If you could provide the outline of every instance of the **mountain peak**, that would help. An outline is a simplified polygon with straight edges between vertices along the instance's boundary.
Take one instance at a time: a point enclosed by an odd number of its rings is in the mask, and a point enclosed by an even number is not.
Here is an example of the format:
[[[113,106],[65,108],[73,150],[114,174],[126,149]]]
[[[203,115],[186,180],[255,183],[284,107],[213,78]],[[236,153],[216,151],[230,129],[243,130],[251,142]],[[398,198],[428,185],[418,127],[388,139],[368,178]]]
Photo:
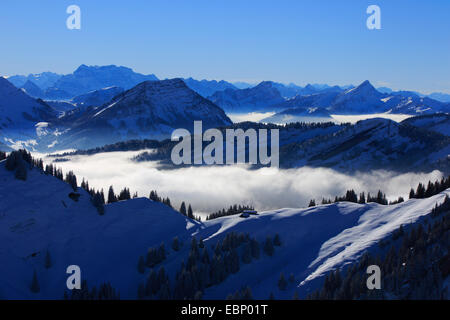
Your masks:
[[[367,88],[371,89],[376,90],[370,82],[369,80],[366,80],[362,82],[357,88],[357,89],[360,88]]]
[[[274,83],[271,81],[263,81],[259,83],[255,88],[259,87],[260,88],[264,88],[262,87],[268,88],[272,88]]]

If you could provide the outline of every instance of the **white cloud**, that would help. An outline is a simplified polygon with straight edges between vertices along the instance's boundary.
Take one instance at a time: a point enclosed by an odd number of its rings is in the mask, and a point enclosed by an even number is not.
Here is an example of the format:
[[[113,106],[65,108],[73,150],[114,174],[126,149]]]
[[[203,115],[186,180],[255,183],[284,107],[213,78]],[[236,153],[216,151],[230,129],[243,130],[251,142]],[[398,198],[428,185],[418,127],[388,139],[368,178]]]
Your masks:
[[[194,167],[169,170],[158,170],[154,163],[147,162],[137,163],[128,160],[139,152],[114,152],[98,154],[91,156],[73,156],[70,161],[55,163],[65,171],[74,170],[80,182],[82,177],[87,179],[91,187],[107,189],[112,184],[117,193],[125,186],[130,188],[131,192],[137,191],[140,196],[148,196],[150,190],[156,189],[161,196],[170,198],[175,207],[179,207],[181,201],[186,201],[191,204],[197,213],[204,212],[209,213],[236,203],[241,204],[253,204],[257,210],[264,210],[288,207],[305,207],[312,198],[319,202],[323,197],[333,198],[337,195],[343,195],[347,189],[353,189],[357,192],[368,192],[375,193],[380,189],[387,194],[389,199],[394,199],[400,196],[407,197],[411,187],[421,182],[439,179],[443,176],[438,170],[428,174],[420,173],[399,174],[387,171],[359,172],[352,175],[346,175],[331,169],[302,167],[298,169],[280,170],[273,168],[263,170],[276,170],[275,174],[265,174],[260,170],[250,170],[244,166],[214,167]]]

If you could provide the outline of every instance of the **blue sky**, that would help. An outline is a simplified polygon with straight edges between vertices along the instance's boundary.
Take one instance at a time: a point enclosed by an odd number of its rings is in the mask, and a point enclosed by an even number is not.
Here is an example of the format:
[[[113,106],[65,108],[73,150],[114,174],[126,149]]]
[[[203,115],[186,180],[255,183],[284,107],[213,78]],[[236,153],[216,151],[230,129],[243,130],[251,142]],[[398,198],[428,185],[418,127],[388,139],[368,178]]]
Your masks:
[[[417,90],[426,93],[437,91],[450,93],[450,0],[420,1],[416,0],[374,1],[356,0],[336,1],[314,0],[226,0],[142,0],[116,1],[94,0],[38,0],[1,0],[0,5],[0,74],[5,75],[36,73],[46,71],[69,73],[81,64],[94,65],[116,64],[128,66],[141,73],[155,73],[159,78],[186,77],[254,82],[268,80],[304,85],[308,83],[357,84],[368,78],[375,86],[388,86],[395,89]],[[66,25],[66,9],[71,3],[81,7],[81,30],[67,30]],[[367,30],[366,25],[366,7],[376,3],[381,9],[381,30]]]

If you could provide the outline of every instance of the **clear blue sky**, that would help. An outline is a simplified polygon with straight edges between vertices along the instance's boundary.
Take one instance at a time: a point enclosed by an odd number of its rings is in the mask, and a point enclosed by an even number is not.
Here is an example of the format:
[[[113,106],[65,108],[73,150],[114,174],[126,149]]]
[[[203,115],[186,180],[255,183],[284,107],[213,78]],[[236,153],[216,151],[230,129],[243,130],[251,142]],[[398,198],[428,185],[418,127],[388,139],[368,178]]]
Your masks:
[[[307,83],[357,84],[368,78],[375,86],[387,86],[397,89],[450,92],[450,0],[398,0],[381,1],[349,0],[341,1],[309,0],[130,0],[126,1],[110,0],[38,0],[1,0],[0,5],[0,74],[5,75],[36,73],[46,71],[69,73],[81,64],[94,65],[116,64],[128,66],[141,73],[155,73],[159,78],[186,77],[256,82],[264,79],[303,85]],[[72,4],[80,5],[82,15],[82,29],[78,31],[66,29],[66,8]],[[366,7],[371,4],[380,5],[382,30],[367,30],[366,25]]]

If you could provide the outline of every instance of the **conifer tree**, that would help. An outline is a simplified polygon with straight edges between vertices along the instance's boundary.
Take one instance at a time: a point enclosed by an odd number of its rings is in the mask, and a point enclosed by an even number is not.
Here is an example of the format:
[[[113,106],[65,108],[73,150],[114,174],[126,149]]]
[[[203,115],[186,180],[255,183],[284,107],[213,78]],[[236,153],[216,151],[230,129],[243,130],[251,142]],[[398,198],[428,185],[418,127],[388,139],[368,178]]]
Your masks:
[[[138,272],[142,274],[145,272],[145,262],[143,256],[140,256],[138,262]]]
[[[267,237],[264,243],[264,247],[263,248],[264,252],[269,256],[272,256],[274,253],[274,248],[272,240],[270,237]]]
[[[172,249],[175,251],[179,251],[180,247],[180,243],[179,242],[178,237],[174,237],[172,243]]]
[[[38,293],[40,290],[39,281],[38,283],[37,274],[35,270],[34,271],[33,276],[30,288],[31,292],[36,293]]]
[[[108,192],[108,203],[112,203],[117,202],[117,200],[116,196],[114,192],[113,186],[110,186]]]
[[[278,287],[279,289],[284,291],[285,289],[286,291],[287,286],[287,282],[285,278],[283,273],[281,273],[278,281]]]
[[[182,215],[186,216],[187,215],[185,202],[183,201],[180,207],[180,211],[179,211]]]
[[[189,218],[193,219],[196,217],[194,217],[192,208],[190,204],[189,204],[188,208],[187,215]]]
[[[279,234],[278,233],[276,234],[275,235],[273,240],[273,244],[276,246],[281,246],[281,242]]]
[[[48,250],[46,251],[45,262],[45,268],[47,269],[51,268],[52,264],[50,254]]]

